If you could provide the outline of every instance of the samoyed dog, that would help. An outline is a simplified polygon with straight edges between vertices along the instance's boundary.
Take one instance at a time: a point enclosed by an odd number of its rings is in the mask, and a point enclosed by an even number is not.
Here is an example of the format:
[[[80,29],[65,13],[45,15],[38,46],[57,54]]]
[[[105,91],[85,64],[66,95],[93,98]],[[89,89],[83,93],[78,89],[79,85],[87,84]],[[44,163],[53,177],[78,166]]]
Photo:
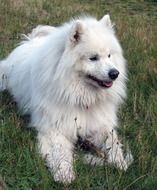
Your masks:
[[[109,15],[105,15],[100,21],[92,17],[81,17],[70,21],[59,27],[43,26],[39,26],[32,31],[32,33],[28,34],[18,47],[14,49],[8,57],[0,62],[0,90],[8,90],[13,96],[18,103],[19,109],[23,111],[23,114],[31,114],[31,126],[35,127],[38,132],[38,146],[41,154],[45,160],[47,165],[54,177],[55,181],[66,183],[72,182],[75,178],[73,167],[74,158],[73,157],[73,150],[79,136],[83,139],[87,139],[107,155],[107,162],[114,165],[119,168],[126,170],[131,162],[132,158],[130,151],[124,156],[121,144],[116,132],[117,124],[117,111],[126,96],[126,65],[122,50],[110,19]],[[98,158],[89,154],[85,156],[86,162],[102,164]]]

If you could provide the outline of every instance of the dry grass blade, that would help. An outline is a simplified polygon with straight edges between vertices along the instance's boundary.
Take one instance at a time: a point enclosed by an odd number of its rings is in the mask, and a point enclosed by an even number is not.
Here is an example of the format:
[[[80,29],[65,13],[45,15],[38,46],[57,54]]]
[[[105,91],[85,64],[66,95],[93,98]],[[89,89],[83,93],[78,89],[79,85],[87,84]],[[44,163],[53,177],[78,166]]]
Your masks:
[[[126,190],[138,181],[147,176],[148,176],[148,174],[144,174],[146,175],[143,175],[134,180],[133,182],[126,186],[123,190]]]

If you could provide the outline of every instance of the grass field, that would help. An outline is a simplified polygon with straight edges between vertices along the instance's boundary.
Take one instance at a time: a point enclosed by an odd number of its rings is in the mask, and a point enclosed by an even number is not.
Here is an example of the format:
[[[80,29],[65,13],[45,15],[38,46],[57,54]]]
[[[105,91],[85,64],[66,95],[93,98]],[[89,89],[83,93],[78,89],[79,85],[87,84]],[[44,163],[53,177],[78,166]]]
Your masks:
[[[67,20],[71,17],[83,13],[91,14],[101,18],[104,14],[109,13],[112,19],[116,24],[116,30],[123,47],[125,56],[128,63],[128,97],[123,107],[119,112],[120,122],[120,134],[125,144],[130,146],[134,157],[134,162],[126,172],[120,171],[110,166],[100,167],[93,167],[84,165],[79,158],[75,164],[77,178],[73,184],[66,186],[55,183],[51,175],[45,166],[36,149],[36,134],[33,130],[26,128],[27,122],[21,118],[16,108],[16,104],[7,93],[0,93],[0,190],[63,190],[157,190],[157,2],[149,0],[145,1],[144,0],[138,1],[133,0],[129,1],[109,0],[41,0],[0,0],[0,58],[5,57],[17,44],[20,40],[20,34],[29,32],[35,25],[42,24],[57,25]]]

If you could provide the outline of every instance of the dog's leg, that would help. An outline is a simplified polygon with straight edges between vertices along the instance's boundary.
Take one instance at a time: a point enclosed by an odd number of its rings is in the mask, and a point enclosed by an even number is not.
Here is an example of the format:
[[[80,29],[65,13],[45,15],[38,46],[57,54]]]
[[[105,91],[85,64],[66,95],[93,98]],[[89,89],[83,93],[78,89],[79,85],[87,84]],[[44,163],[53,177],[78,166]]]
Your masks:
[[[52,132],[44,134],[39,132],[38,136],[39,148],[42,155],[46,160],[47,165],[52,173],[53,173],[55,181],[57,181],[65,183],[69,183],[74,180],[75,176],[74,177],[73,164],[73,146],[71,142],[64,136],[58,132]]]
[[[126,170],[133,160],[133,158],[130,152],[129,151],[124,159],[124,157],[122,147],[122,145],[119,140],[117,134],[116,130],[113,130],[109,131],[105,131],[105,136],[106,136],[102,142],[101,138],[102,140],[102,135],[96,134],[90,139],[93,144],[100,149],[101,149],[102,153],[104,152],[104,157],[100,157],[90,154],[86,154],[84,158],[85,162],[85,163],[89,163],[92,165],[102,165],[106,162],[116,165],[116,167],[120,168],[121,169]]]
[[[117,134],[116,130],[112,129],[113,130],[109,131],[106,139],[103,146],[102,150],[106,152],[107,154],[107,162],[112,164],[113,163],[117,167],[124,170],[127,170],[128,166],[130,165],[133,160],[133,158],[130,152],[129,151],[124,159],[124,157],[122,147],[122,145],[119,140]]]

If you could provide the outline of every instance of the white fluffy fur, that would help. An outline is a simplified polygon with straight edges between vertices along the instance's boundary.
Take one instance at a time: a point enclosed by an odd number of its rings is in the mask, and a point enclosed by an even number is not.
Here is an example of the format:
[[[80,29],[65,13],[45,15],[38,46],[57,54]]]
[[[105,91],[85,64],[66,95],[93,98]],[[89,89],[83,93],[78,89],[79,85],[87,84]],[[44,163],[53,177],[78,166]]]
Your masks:
[[[46,160],[47,165],[53,173],[55,180],[66,183],[70,183],[75,177],[73,169],[73,151],[74,145],[77,140],[78,135],[91,141],[98,147],[105,151],[108,156],[108,163],[112,163],[121,169],[126,170],[130,163],[124,158],[120,143],[115,129],[117,126],[117,110],[122,101],[126,96],[126,90],[125,83],[126,79],[125,62],[120,45],[115,35],[109,16],[105,15],[100,21],[90,17],[82,17],[77,20],[73,20],[60,27],[40,26],[36,28],[27,36],[27,40],[23,41],[6,59],[1,61],[0,66],[0,90],[8,89],[14,97],[23,113],[31,113],[31,126],[34,126],[38,132],[38,136],[39,148],[42,155]],[[111,68],[116,68],[120,73],[118,77],[113,83],[112,87],[108,88],[103,88],[86,78],[87,74],[93,75],[101,80],[108,80],[108,73]],[[94,54],[98,54],[101,58],[96,63],[89,60],[89,57]],[[101,160],[89,155],[85,159],[90,163],[93,158],[95,163]],[[112,54],[109,59],[108,54]]]

